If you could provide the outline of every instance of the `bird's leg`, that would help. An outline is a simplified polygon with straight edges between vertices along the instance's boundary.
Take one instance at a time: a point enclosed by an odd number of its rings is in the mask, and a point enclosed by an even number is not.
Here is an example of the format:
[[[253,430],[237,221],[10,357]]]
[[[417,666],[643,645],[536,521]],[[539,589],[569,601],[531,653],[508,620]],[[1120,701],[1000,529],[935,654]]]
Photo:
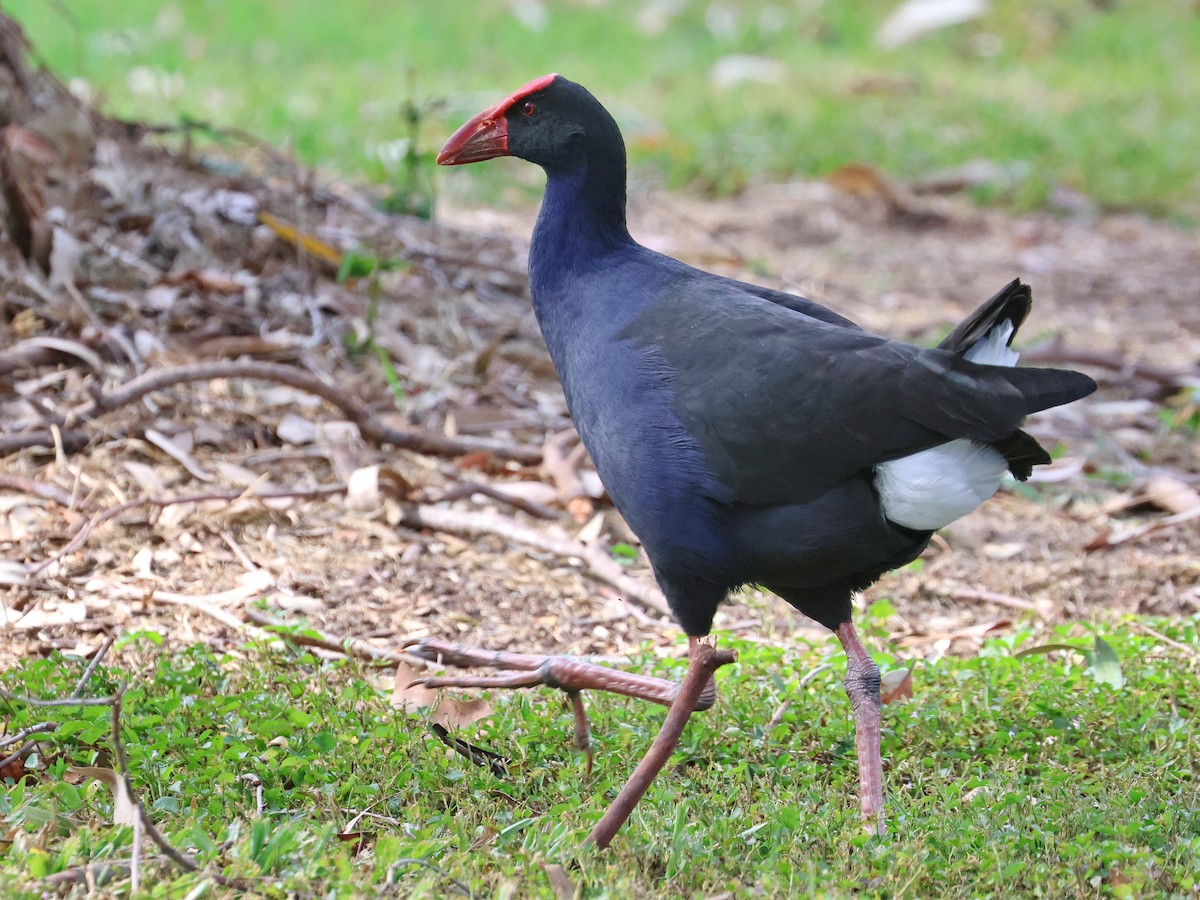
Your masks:
[[[714,689],[713,674],[718,667],[736,661],[736,654],[730,650],[719,650],[698,638],[690,637],[689,642],[689,668],[657,737],[619,794],[593,829],[587,840],[603,849],[608,847],[613,837],[627,819],[658,773],[666,765],[693,711],[698,708],[698,702],[704,693]]]
[[[586,755],[586,774],[590,776],[593,767],[594,755],[590,739],[590,727],[581,693],[577,690],[568,690],[566,693],[572,705],[574,720],[574,742],[576,749],[583,751]]]
[[[574,745],[587,755],[587,773],[591,772],[594,759],[590,738],[590,728],[581,693],[585,689],[607,691],[672,706],[681,689],[680,685],[664,679],[621,671],[564,656],[543,656],[505,651],[491,651],[433,639],[426,639],[406,645],[406,651],[423,659],[460,667],[485,666],[508,671],[478,676],[433,676],[413,682],[431,688],[463,688],[508,689],[545,685],[563,690],[571,701],[574,720]],[[711,678],[691,704],[694,711],[707,710],[715,703],[716,684]],[[694,653],[699,638],[689,637],[689,657]]]
[[[423,659],[458,667],[484,666],[504,670],[510,673],[478,676],[435,676],[414,681],[430,688],[515,688],[542,685],[563,689],[569,695],[584,690],[600,690],[671,706],[680,690],[679,684],[661,678],[625,672],[566,656],[544,656],[504,651],[490,651],[433,639],[425,639],[406,645],[406,651]],[[716,691],[715,682],[710,681],[699,695],[694,708],[698,711],[706,710],[715,703]],[[690,653],[699,638],[690,638]],[[578,724],[580,710],[577,706],[576,719]]]
[[[878,668],[861,642],[852,623],[848,620],[839,626],[836,633],[847,655],[847,671],[844,684],[852,704],[855,719],[856,745],[860,779],[860,798],[862,817],[869,832],[880,835],[886,834],[883,812],[882,766],[880,729],[881,717],[880,676]]]

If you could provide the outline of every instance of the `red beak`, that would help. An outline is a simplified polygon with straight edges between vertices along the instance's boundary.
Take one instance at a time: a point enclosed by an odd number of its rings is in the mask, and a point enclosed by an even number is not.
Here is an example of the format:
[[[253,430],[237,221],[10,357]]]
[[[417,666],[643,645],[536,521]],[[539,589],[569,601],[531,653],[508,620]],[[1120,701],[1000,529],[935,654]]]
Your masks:
[[[505,116],[515,103],[548,86],[557,78],[557,74],[549,74],[530,81],[505,99],[476,115],[455,131],[443,146],[436,159],[438,165],[460,165],[508,155],[508,128]]]
[[[443,146],[436,159],[438,165],[460,165],[508,155],[507,122],[505,118],[506,106],[499,104],[483,111],[472,118],[455,131]]]

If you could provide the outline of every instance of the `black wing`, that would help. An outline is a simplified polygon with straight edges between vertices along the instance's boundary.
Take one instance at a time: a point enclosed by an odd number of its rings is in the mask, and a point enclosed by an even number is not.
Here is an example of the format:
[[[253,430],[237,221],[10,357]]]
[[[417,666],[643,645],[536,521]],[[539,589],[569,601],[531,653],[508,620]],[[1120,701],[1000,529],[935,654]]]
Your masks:
[[[627,328],[624,336],[662,361],[662,374],[672,383],[677,414],[703,447],[708,467],[739,502],[753,504],[800,502],[818,496],[840,481],[870,467],[959,437],[994,443],[1012,434],[1027,414],[1087,395],[1094,385],[1086,376],[1052,369],[1016,369],[976,365],[945,349],[922,349],[817,318],[740,289],[735,283],[698,274],[676,282]]]

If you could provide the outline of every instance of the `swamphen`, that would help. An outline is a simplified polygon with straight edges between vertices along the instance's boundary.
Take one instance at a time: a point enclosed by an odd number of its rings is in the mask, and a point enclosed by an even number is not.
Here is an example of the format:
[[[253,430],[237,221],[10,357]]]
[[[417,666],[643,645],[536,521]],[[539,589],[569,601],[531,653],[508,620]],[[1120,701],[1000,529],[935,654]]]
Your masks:
[[[971,511],[993,494],[1007,471],[1022,480],[1050,457],[1020,426],[1026,415],[1084,397],[1096,388],[1091,378],[1068,370],[1013,368],[1017,355],[1008,346],[1031,306],[1030,288],[1014,280],[932,350],[876,336],[809,299],[706,273],[637,244],[626,227],[626,152],[618,125],[585,88],[555,74],[536,79],[468,121],[446,142],[436,161],[449,166],[514,155],[543,167],[548,179],[530,250],[529,271],[534,309],[580,436],[618,510],[641,540],[671,609],[691,640],[690,681],[715,612],[731,588],[761,584],[836,633],[849,657],[845,685],[854,707],[862,813],[869,829],[883,833],[879,672],[851,623],[851,595],[920,555],[934,531]],[[427,640],[414,649],[459,665],[489,664],[520,671],[513,675],[429,679],[440,686],[519,686],[548,683],[567,690],[576,704],[578,736],[587,739],[578,689],[607,689],[670,704],[681,690],[668,682],[559,658],[485,653]],[[681,718],[669,717],[665,751],[643,763],[652,770],[599,843],[605,846],[667,756],[691,710],[712,704],[714,686],[694,702],[708,674],[692,688]]]

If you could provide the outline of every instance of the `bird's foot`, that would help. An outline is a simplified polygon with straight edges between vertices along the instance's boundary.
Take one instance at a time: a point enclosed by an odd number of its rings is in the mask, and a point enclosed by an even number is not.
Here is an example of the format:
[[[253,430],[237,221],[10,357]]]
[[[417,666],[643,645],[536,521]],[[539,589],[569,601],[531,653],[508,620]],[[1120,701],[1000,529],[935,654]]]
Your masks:
[[[543,685],[560,689],[570,694],[585,690],[600,690],[670,706],[678,694],[680,685],[666,679],[626,672],[567,656],[537,655],[506,651],[494,651],[433,639],[425,639],[407,644],[404,650],[420,658],[460,668],[487,667],[503,670],[494,674],[474,676],[431,676],[417,682],[431,688],[462,688],[509,689]],[[710,681],[701,694],[695,706],[696,711],[706,710],[715,703],[716,684]]]
[[[546,686],[564,690],[572,705],[574,720],[574,745],[587,755],[587,772],[591,771],[593,760],[589,724],[581,694],[582,690],[600,690],[671,706],[679,693],[680,685],[664,679],[617,670],[572,657],[528,654],[508,651],[492,651],[435,639],[425,639],[406,644],[405,651],[426,660],[460,668],[489,667],[502,671],[484,675],[430,676],[413,682],[434,689],[449,688],[510,689],[538,686]],[[697,711],[707,710],[715,703],[716,691],[715,682],[710,679],[691,708]]]

